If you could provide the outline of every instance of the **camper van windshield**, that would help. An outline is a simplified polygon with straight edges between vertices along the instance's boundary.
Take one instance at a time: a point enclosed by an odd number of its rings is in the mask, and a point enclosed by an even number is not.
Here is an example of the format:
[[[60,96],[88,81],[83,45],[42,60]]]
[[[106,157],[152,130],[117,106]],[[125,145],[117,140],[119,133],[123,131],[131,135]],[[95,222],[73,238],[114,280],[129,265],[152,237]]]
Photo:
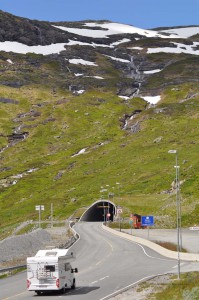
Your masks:
[[[46,265],[45,267],[45,271],[55,272],[55,265]]]

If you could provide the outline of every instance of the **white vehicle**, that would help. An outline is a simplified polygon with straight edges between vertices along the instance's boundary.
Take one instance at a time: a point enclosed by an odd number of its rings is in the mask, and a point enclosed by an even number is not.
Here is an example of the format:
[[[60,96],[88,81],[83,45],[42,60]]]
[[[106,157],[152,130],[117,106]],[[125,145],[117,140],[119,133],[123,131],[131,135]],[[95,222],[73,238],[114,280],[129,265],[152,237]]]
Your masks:
[[[70,264],[75,258],[74,254],[71,250],[67,249],[63,249],[55,248],[57,249],[45,250],[39,250],[35,256],[27,258],[27,289],[30,291],[34,291],[38,294],[49,291],[61,291],[64,293],[66,288],[70,288],[75,289],[76,283],[75,279],[74,274],[78,272],[77,268],[73,269]]]

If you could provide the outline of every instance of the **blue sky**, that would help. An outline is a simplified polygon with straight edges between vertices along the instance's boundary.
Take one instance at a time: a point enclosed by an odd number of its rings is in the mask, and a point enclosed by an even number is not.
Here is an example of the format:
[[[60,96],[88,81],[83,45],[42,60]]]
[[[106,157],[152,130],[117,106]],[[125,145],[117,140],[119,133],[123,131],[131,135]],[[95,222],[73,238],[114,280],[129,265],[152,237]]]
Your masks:
[[[0,0],[0,10],[6,11],[18,16],[34,19],[53,21],[77,21],[89,19],[94,20],[100,20],[104,19],[131,25],[142,28],[153,28],[163,26],[165,26],[199,25],[199,0]]]

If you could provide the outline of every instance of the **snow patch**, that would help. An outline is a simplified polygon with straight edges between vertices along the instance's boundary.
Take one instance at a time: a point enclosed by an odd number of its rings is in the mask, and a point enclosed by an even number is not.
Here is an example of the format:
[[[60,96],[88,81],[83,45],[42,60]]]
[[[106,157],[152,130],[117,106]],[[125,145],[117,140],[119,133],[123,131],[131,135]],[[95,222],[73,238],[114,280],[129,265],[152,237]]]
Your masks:
[[[78,156],[86,152],[86,148],[81,149],[78,153],[77,153],[71,156],[73,157]]]
[[[103,77],[99,76],[83,76],[87,78],[90,78],[101,79],[99,80],[104,79]]]
[[[66,43],[60,43],[43,46],[40,45],[36,46],[28,46],[24,44],[17,42],[6,41],[4,42],[0,42],[0,51],[11,52],[23,54],[32,53],[46,55],[58,53],[65,50],[65,47]]]
[[[137,33],[137,34],[150,37],[156,37],[154,36],[162,37],[166,37],[153,30],[147,30],[139,28],[129,25],[118,23],[103,23],[105,24],[98,23],[94,23],[90,22],[92,23],[85,23],[86,26],[95,27],[100,27],[105,29],[108,31],[104,31],[102,32],[107,34],[103,36],[106,37],[107,37],[107,35],[121,34],[125,34],[130,33],[128,34],[133,34]],[[94,34],[95,32],[97,30],[94,30]]]
[[[138,47],[128,47],[128,49],[139,50],[144,50],[142,49],[144,48],[140,47],[136,46]]]
[[[111,44],[109,45],[112,47],[116,46],[123,43],[126,43],[132,40],[125,38],[119,41],[115,42],[114,42]]]
[[[126,96],[118,95],[119,98],[126,100],[130,99],[130,97]]]
[[[176,37],[185,38],[187,38],[194,35],[199,34],[199,27],[185,27],[183,28],[177,28],[165,30],[160,31],[160,33],[166,33],[176,35]]]
[[[157,96],[142,96],[143,99],[151,104],[156,104],[161,100],[161,96],[159,95]]]
[[[39,169],[37,168],[32,168],[28,170],[27,169],[27,173],[31,173],[37,171]]]
[[[74,93],[79,95],[84,93],[86,91],[84,90],[77,90],[79,91],[75,91]]]
[[[99,66],[95,63],[90,61],[88,61],[81,59],[66,59],[70,62],[68,63],[75,64],[87,65],[92,66]]]
[[[69,40],[69,42],[65,44],[68,46],[79,45],[86,46],[90,46],[95,48],[96,47],[110,48],[114,48],[113,47],[112,43],[111,45],[101,44],[94,43],[92,42],[93,43],[81,42],[77,40],[76,41],[72,40]]]
[[[118,58],[106,55],[103,55],[113,60],[125,63],[130,63],[130,61],[125,59]]]
[[[154,70],[145,71],[142,73],[147,74],[151,74],[161,72],[161,69],[156,69]]]
[[[195,55],[199,55],[199,50],[193,49],[199,46],[199,42],[193,42],[193,45],[187,45],[180,43],[172,43],[178,47],[170,47],[148,48],[147,53],[151,54],[152,53],[158,53],[162,52],[167,53],[176,53],[178,54],[182,53]]]
[[[6,61],[11,64],[15,64],[11,61],[13,60],[7,59]]]
[[[98,30],[94,30],[85,28],[71,28],[64,26],[58,26],[52,25],[52,26],[62,30],[65,31],[75,34],[88,37],[97,38],[108,38],[109,35],[124,34],[137,34],[148,37],[156,37],[167,38],[167,36],[160,34],[160,33],[153,30],[148,30],[142,29],[129,25],[117,23],[104,23],[88,22],[90,23],[85,23],[84,26],[91,27],[101,27],[102,29],[103,30],[96,29]],[[176,37],[176,35],[172,35],[169,37]]]
[[[5,41],[7,42],[0,42],[0,51],[10,52],[22,54],[32,53],[46,55],[55,54],[59,54],[60,52],[65,50],[65,46],[73,46],[77,45],[84,46],[90,46],[95,48],[98,47],[109,48],[113,48],[118,45],[122,43],[124,43],[130,41],[129,39],[123,39],[121,40],[113,43],[109,45],[103,44],[91,43],[83,42],[76,40],[71,40],[70,39],[68,43],[60,43],[42,46],[41,45],[35,46],[30,46],[17,42]],[[13,63],[9,58],[7,61],[8,63],[13,64]]]

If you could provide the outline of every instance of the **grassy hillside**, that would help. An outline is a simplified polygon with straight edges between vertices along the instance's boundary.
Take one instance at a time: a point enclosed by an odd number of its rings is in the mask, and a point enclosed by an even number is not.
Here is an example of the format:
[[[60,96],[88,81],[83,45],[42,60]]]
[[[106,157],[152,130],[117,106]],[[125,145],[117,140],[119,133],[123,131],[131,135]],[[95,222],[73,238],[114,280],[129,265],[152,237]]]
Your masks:
[[[25,220],[38,218],[38,214],[35,210],[35,205],[40,204],[45,205],[45,210],[42,214],[42,219],[48,219],[50,215],[50,204],[54,204],[54,217],[58,219],[64,219],[70,216],[76,209],[91,204],[102,196],[107,198],[108,194],[101,195],[100,191],[102,186],[109,185],[108,189],[110,193],[114,194],[112,201],[124,207],[124,217],[130,213],[151,214],[167,220],[167,225],[176,221],[175,193],[168,191],[175,177],[175,155],[168,154],[168,149],[177,149],[179,156],[181,187],[182,221],[183,226],[199,224],[199,208],[198,169],[199,165],[198,148],[199,126],[198,122],[199,108],[198,104],[199,96],[199,88],[194,84],[187,84],[172,86],[162,91],[162,99],[157,106],[146,109],[146,102],[139,98],[124,101],[111,92],[89,90],[80,96],[75,96],[65,90],[60,88],[55,91],[47,86],[37,84],[16,88],[1,86],[0,93],[0,98],[16,100],[15,104],[2,102],[0,107],[1,127],[0,144],[1,148],[5,148],[16,127],[21,126],[21,132],[28,132],[27,137],[2,151],[1,156],[0,191],[0,233],[3,237],[19,223]],[[130,115],[136,110],[142,110],[132,121],[132,125],[138,121],[140,125],[140,130],[133,134],[130,129],[123,131],[121,121],[124,115]],[[76,155],[81,149],[85,149],[84,153]]]

